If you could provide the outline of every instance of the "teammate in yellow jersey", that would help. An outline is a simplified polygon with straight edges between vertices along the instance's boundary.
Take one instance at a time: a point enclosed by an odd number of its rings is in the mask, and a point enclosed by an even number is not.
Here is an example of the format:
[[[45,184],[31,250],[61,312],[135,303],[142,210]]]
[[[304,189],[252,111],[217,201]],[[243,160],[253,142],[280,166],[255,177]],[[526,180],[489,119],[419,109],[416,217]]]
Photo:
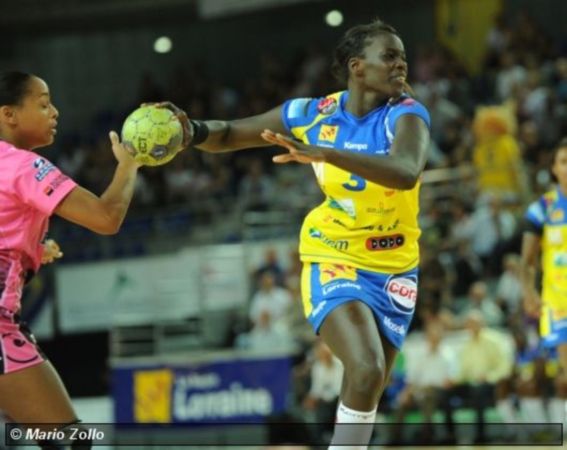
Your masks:
[[[559,143],[553,158],[552,172],[559,184],[556,188],[546,193],[529,206],[526,215],[526,230],[523,235],[522,252],[522,279],[525,308],[530,315],[540,315],[540,330],[543,346],[557,350],[560,369],[556,381],[556,394],[562,404],[552,409],[559,409],[552,416],[564,423],[567,409],[567,137]],[[541,297],[536,287],[536,276],[539,269],[543,274]]]
[[[366,449],[371,437],[377,406],[395,357],[403,342],[414,312],[417,294],[418,239],[420,232],[417,222],[419,180],[426,161],[429,144],[429,114],[423,106],[408,95],[406,55],[403,42],[394,28],[378,20],[349,29],[336,48],[334,67],[336,73],[347,85],[347,89],[321,98],[295,98],[263,114],[234,121],[187,121],[186,128],[193,137],[192,146],[208,152],[222,152],[276,144],[284,147],[289,152],[274,157],[274,162],[312,164],[320,186],[326,195],[326,200],[307,215],[301,233],[300,252],[303,263],[302,292],[306,317],[344,366],[344,378],[331,449]],[[341,426],[342,423],[354,423],[360,426]]]

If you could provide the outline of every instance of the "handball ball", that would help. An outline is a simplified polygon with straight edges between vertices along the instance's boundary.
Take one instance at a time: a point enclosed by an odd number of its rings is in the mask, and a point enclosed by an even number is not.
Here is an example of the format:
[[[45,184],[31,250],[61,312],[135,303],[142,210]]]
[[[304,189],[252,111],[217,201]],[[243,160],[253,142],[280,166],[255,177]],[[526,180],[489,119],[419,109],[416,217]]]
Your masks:
[[[150,105],[141,107],[132,112],[125,120],[122,129],[121,136],[122,142],[128,146],[132,152],[135,160],[145,166],[159,166],[171,161],[182,148],[183,134],[183,128],[177,117],[171,110]]]

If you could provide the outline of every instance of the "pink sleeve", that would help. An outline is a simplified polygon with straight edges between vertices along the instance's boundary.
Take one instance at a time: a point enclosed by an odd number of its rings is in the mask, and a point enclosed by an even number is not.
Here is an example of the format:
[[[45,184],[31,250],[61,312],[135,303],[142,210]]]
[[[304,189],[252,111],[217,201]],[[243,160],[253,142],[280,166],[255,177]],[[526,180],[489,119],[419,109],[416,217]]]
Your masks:
[[[26,204],[48,215],[51,215],[60,202],[77,186],[75,182],[63,173],[48,160],[32,153],[21,158],[21,163],[15,167],[14,180],[13,187],[16,195]]]

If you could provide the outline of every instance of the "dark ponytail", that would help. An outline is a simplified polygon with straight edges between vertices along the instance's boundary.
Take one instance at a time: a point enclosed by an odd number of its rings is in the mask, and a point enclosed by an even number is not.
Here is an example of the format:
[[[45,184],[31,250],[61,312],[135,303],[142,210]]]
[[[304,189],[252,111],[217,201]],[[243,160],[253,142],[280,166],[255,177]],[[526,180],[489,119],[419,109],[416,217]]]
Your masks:
[[[15,71],[0,71],[0,106],[21,104],[27,92],[29,82],[33,75],[27,73]]]

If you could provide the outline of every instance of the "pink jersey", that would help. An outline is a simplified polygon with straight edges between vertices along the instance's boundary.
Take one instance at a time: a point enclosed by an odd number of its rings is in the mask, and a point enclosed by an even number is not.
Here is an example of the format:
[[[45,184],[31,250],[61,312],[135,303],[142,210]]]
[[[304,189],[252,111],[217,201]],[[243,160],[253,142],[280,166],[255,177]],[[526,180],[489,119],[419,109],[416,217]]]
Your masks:
[[[19,308],[19,300],[21,293],[22,281],[28,271],[37,271],[41,264],[42,248],[41,243],[45,236],[48,228],[48,220],[57,206],[70,191],[76,187],[76,183],[64,174],[46,159],[33,152],[21,150],[6,142],[0,140],[0,307],[16,312]]]

